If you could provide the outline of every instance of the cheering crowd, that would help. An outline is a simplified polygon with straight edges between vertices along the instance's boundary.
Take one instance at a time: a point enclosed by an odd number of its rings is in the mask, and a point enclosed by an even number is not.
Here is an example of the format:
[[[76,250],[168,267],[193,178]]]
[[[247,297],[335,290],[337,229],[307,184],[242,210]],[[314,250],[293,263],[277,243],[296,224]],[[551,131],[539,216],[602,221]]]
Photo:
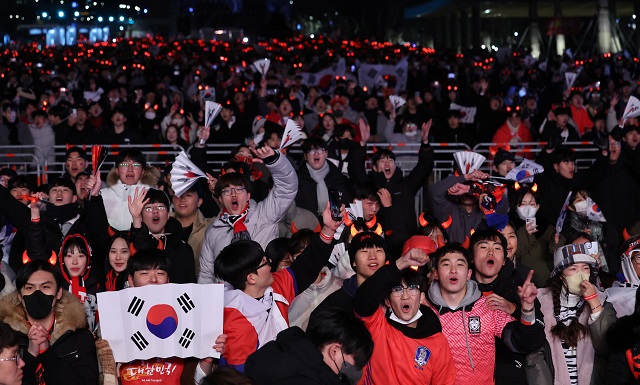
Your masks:
[[[61,48],[26,46],[7,47],[2,58],[0,152],[30,151],[22,145],[38,147],[41,166],[64,161],[64,173],[47,175],[48,184],[35,185],[34,165],[0,168],[0,202],[2,253],[0,284],[0,384],[499,384],[637,384],[640,377],[640,302],[635,299],[640,280],[640,129],[633,110],[640,71],[639,60],[623,56],[578,58],[556,57],[540,63],[517,52],[502,58],[446,54],[408,44],[297,38],[248,44],[193,41],[166,41],[158,37]],[[225,283],[223,333],[210,343],[220,359],[163,357],[115,363],[109,341],[102,338],[97,293],[161,283]],[[144,154],[133,145],[163,144],[186,150],[191,162],[207,174],[178,195],[172,182],[173,156]],[[394,65],[406,59],[407,72],[381,75],[372,86],[362,84],[358,70],[364,62]],[[489,142],[488,158],[469,151],[452,155],[435,150],[433,143],[474,145]],[[286,125],[293,121],[303,134],[297,145],[284,147]],[[100,169],[90,155],[92,144],[113,150]],[[414,167],[402,171],[400,147],[416,148]],[[222,108],[212,124],[206,124],[206,102],[217,101]],[[456,165],[441,179],[431,177],[436,163],[446,161]],[[267,72],[252,62],[271,57]],[[64,157],[50,150],[55,145],[67,145]],[[425,210],[416,212],[416,197],[423,196]],[[230,154],[206,152],[226,144]],[[148,163],[166,162],[160,169]]]

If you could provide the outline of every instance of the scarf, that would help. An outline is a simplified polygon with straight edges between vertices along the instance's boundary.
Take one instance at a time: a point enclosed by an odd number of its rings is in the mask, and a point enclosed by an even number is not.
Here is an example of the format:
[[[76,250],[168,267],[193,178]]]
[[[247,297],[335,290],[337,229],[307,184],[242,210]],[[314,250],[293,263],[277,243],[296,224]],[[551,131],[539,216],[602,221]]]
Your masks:
[[[74,218],[80,214],[80,209],[77,203],[71,203],[59,206],[51,204],[47,204],[46,215],[51,218],[57,223],[61,225]]]
[[[116,291],[116,284],[117,276],[115,270],[111,269],[110,269],[106,276],[106,280],[105,285],[106,291]]]
[[[245,209],[238,215],[230,215],[226,209],[223,209],[220,216],[220,220],[224,223],[229,226],[233,229],[234,233],[231,243],[241,240],[251,240],[251,237],[246,226],[245,226],[244,222],[249,211],[249,202],[247,202]]]
[[[307,162],[306,165],[311,177],[316,183],[316,188],[318,209],[317,212],[322,213],[329,199],[328,193],[328,189],[324,179],[328,174],[330,170],[329,163],[325,161],[324,165],[318,170],[313,169]]]
[[[81,303],[85,302],[87,296],[87,292],[84,281],[81,277],[72,277],[71,280],[70,292],[79,299]]]
[[[555,316],[557,322],[561,322],[568,326],[575,319],[577,322],[577,313],[579,309],[583,306],[584,300],[581,296],[569,293],[564,286],[561,291],[560,298],[560,313]]]

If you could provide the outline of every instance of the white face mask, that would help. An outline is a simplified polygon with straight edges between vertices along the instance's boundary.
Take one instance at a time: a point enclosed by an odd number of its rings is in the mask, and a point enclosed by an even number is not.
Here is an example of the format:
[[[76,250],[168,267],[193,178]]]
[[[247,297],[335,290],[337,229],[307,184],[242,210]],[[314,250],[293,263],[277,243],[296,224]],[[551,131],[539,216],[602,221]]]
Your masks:
[[[413,137],[417,135],[418,133],[417,129],[412,131],[406,132],[403,134],[408,137]]]
[[[145,112],[145,118],[149,120],[154,120],[156,118],[156,114],[154,110],[150,109]]]
[[[523,220],[534,218],[538,210],[538,208],[534,206],[526,205],[522,205],[524,206],[520,206],[516,209],[518,217]]]
[[[564,276],[567,286],[569,293],[577,295],[582,295],[581,283],[585,280],[589,281],[589,275],[581,271],[569,277]]]
[[[181,119],[174,119],[173,121],[172,119],[172,124],[178,127],[180,127],[184,125],[184,121]]]
[[[419,310],[418,310],[415,316],[411,318],[411,319],[407,321],[403,320],[396,316],[394,312],[392,310],[390,315],[390,319],[401,324],[408,325],[414,322],[419,319],[422,315],[421,311]]]
[[[585,201],[580,201],[582,202],[575,203],[574,206],[576,212],[580,214],[587,214],[587,202]]]

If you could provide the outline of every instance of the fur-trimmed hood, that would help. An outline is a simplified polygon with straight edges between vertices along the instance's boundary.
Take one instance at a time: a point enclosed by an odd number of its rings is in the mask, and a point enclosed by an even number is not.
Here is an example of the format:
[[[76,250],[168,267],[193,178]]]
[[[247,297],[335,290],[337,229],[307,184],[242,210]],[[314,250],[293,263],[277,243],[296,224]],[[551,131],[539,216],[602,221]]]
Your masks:
[[[157,168],[150,166],[146,166],[144,175],[140,178],[140,183],[150,186],[156,186],[161,178],[161,174]],[[114,186],[119,181],[115,168],[112,168],[107,175],[106,180],[107,187]]]
[[[51,346],[63,335],[69,331],[73,331],[87,327],[87,323],[83,306],[75,296],[68,292],[63,290],[62,297],[55,305],[55,315],[56,323],[50,341]],[[18,296],[18,292],[14,292],[0,298],[0,320],[8,324],[15,331],[22,333],[26,335],[29,329],[27,322],[26,313]]]

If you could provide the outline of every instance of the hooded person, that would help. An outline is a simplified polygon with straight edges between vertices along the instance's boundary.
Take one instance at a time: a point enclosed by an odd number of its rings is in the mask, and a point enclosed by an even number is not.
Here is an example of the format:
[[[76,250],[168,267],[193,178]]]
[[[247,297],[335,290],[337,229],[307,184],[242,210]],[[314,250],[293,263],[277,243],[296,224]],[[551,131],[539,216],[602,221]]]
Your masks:
[[[618,280],[614,282],[613,287],[605,289],[607,296],[606,300],[614,306],[616,313],[619,317],[631,315],[634,311],[635,305],[635,291],[640,285],[640,234],[628,238],[621,247],[622,253],[620,257],[621,263],[621,271],[617,276]]]
[[[584,244],[572,244],[558,248],[554,253],[554,267],[547,288],[538,290],[538,297],[541,307],[547,344],[547,356],[551,357],[551,362],[547,362],[550,373],[543,374],[547,377],[553,378],[554,384],[565,385],[576,383],[581,384],[590,384],[604,383],[607,355],[606,332],[616,319],[616,314],[612,304],[605,302],[605,294],[598,291],[594,284],[598,270],[598,263],[587,251]]]

